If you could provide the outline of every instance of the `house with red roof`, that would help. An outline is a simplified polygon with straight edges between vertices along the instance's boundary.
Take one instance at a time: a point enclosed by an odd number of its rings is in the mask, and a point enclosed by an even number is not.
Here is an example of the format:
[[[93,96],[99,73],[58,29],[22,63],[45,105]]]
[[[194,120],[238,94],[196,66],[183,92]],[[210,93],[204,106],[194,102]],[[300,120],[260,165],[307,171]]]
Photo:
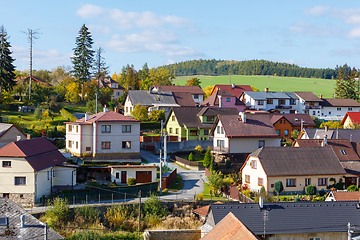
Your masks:
[[[57,147],[45,138],[35,138],[30,140],[16,141],[8,144],[0,149],[0,197],[7,197],[16,203],[23,206],[32,206],[36,203],[41,201],[42,197],[50,194],[56,186],[63,186],[70,187],[76,184],[76,170],[74,166],[65,166],[66,158],[59,152]]]
[[[120,86],[118,82],[109,77],[107,77],[97,80],[98,82],[98,86],[101,88],[108,88],[112,90],[112,92],[111,99],[116,100],[120,98],[123,94],[125,89],[121,86]]]
[[[345,129],[351,129],[355,127],[355,125],[356,125],[360,124],[360,112],[347,112],[342,120],[340,124],[344,126],[342,127]]]
[[[231,93],[231,94],[235,96],[239,99],[243,92],[246,91],[253,91],[250,85],[238,85],[233,84],[229,85],[215,85],[211,93],[211,95],[218,91],[219,90],[225,90]]]
[[[90,156],[96,159],[127,161],[140,161],[140,122],[134,119],[112,111],[108,111],[105,107],[104,111],[96,114],[91,115],[85,114],[85,117],[79,119],[75,122],[66,122],[66,149],[74,155],[77,156]]]

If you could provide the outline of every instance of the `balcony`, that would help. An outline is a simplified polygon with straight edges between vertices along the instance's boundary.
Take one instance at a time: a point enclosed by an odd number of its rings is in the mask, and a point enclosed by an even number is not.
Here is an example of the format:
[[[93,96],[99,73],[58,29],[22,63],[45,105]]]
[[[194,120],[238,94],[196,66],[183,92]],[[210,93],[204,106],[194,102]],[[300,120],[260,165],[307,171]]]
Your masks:
[[[277,105],[276,108],[279,109],[292,109],[292,106],[284,105]]]
[[[225,154],[229,153],[229,148],[221,147],[219,147],[209,146],[211,150],[212,153]]]
[[[305,109],[319,109],[322,107],[318,106],[313,106],[305,105]]]

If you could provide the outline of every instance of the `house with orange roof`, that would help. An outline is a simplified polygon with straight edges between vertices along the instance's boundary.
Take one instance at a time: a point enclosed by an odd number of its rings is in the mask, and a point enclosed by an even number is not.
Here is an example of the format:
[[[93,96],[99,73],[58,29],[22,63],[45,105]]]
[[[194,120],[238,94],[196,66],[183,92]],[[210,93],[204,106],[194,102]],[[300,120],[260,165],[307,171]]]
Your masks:
[[[326,197],[325,201],[359,201],[360,199],[360,192],[358,191],[353,191],[347,192],[349,191],[331,191],[327,197]]]
[[[229,92],[233,95],[239,99],[243,92],[246,91],[253,91],[250,85],[238,85],[233,84],[229,85],[215,85],[211,93],[211,95],[220,90],[225,90]]]
[[[96,159],[127,161],[140,161],[140,122],[134,119],[112,111],[108,111],[105,107],[104,111],[96,114],[91,115],[85,114],[85,117],[79,119],[75,122],[66,122],[66,149],[74,155],[77,156],[89,156]]]
[[[355,127],[355,125],[356,125],[360,124],[360,112],[347,112],[342,120],[340,124],[344,126],[342,127],[345,129],[351,129]]]
[[[19,205],[29,207],[41,201],[42,198],[52,193],[55,187],[62,186],[68,188],[76,184],[76,169],[74,165],[70,166],[65,164],[67,159],[59,152],[57,147],[45,138],[36,138],[25,140],[12,142],[0,149],[0,197],[7,197]]]

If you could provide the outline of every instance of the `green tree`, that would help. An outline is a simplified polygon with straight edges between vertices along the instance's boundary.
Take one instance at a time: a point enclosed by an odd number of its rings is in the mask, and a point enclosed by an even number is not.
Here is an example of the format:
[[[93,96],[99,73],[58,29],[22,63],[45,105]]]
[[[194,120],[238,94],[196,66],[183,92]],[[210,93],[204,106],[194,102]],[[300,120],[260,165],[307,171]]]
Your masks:
[[[194,161],[193,153],[191,152],[188,157],[188,161]]]
[[[274,185],[274,190],[277,194],[277,201],[279,201],[279,194],[284,190],[283,186],[282,181],[279,180],[275,182]]]
[[[144,121],[148,120],[148,112],[146,107],[144,106],[142,106],[138,104],[134,107],[134,109],[131,113],[131,114],[135,119],[140,121]]]
[[[358,189],[356,185],[351,185],[347,187],[347,191],[350,192],[354,191],[358,191]]]
[[[212,172],[207,178],[209,183],[209,188],[215,193],[217,193],[218,190],[224,186],[224,184],[223,177],[221,173],[216,173]]]
[[[74,50],[74,56],[70,58],[72,59],[73,68],[72,72],[74,76],[78,79],[79,83],[81,86],[87,81],[91,80],[91,73],[92,65],[94,61],[94,50],[92,50],[92,46],[93,42],[91,34],[85,24],[81,28],[78,36],[76,39],[76,47],[72,50]],[[82,92],[82,98],[84,95],[82,90]]]
[[[165,205],[163,204],[162,203],[159,198],[154,195],[152,195],[146,202],[145,200],[143,207],[142,205],[142,210],[145,216],[147,215],[151,215],[155,216],[159,218],[166,216],[167,216],[168,212],[168,211]]]
[[[203,162],[204,167],[209,168],[210,164],[211,164],[212,160],[213,157],[211,153],[211,149],[210,148],[206,148],[208,149],[206,150]]]
[[[312,185],[308,185],[307,187],[306,185],[305,191],[307,195],[315,195],[317,191],[316,186]]]
[[[201,82],[199,78],[193,77],[195,78],[191,78],[187,81],[186,86],[199,86],[197,87],[201,88]]]
[[[356,90],[356,84],[355,77],[357,76],[357,72],[355,68],[351,69],[351,67],[346,64],[345,65],[339,68],[338,71],[338,78],[336,81],[335,89],[335,93],[337,98],[348,98],[356,100],[358,100],[358,93]]]
[[[14,85],[16,84],[14,80],[15,76],[15,67],[12,63],[16,60],[11,57],[12,52],[10,50],[11,46],[9,42],[8,41],[7,32],[6,32],[4,27],[2,25],[0,28],[0,87],[5,90],[7,91],[11,90]]]
[[[294,130],[291,132],[291,136],[293,139],[297,139],[299,137],[300,133],[300,131],[298,130]]]
[[[149,115],[149,119],[152,121],[159,121],[163,120],[164,122],[165,118],[165,111],[163,110],[154,110],[152,111],[151,111]]]

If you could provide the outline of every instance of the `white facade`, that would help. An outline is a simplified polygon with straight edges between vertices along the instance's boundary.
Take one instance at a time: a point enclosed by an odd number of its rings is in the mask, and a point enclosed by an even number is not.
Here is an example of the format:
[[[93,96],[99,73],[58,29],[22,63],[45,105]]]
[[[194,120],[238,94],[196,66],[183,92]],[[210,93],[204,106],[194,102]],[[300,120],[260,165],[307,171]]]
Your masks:
[[[126,99],[124,105],[124,111],[123,111],[125,116],[131,116],[131,112],[133,111],[135,106],[131,103],[130,98],[127,94]]]
[[[203,95],[201,94],[191,94],[193,99],[196,104],[201,104],[203,101]]]
[[[141,167],[136,167],[136,165],[129,167],[112,167],[111,170],[111,182],[116,182],[116,184],[121,184],[121,180],[122,172],[126,172],[126,183],[129,178],[133,178],[136,179],[136,172],[140,171],[142,172],[146,171],[147,172],[151,172],[151,181],[149,182],[155,182],[157,179],[157,168],[155,167],[147,167],[149,168]]]
[[[347,112],[358,112],[360,111],[360,107],[324,107],[323,105],[322,110],[322,114],[320,118],[320,119],[329,120],[333,120],[340,121],[343,119]]]
[[[254,191],[259,192],[262,186],[264,186],[266,191],[268,191],[268,180],[264,170],[258,158],[256,157],[249,156],[242,169],[242,180],[243,184],[246,184],[250,190]]]

